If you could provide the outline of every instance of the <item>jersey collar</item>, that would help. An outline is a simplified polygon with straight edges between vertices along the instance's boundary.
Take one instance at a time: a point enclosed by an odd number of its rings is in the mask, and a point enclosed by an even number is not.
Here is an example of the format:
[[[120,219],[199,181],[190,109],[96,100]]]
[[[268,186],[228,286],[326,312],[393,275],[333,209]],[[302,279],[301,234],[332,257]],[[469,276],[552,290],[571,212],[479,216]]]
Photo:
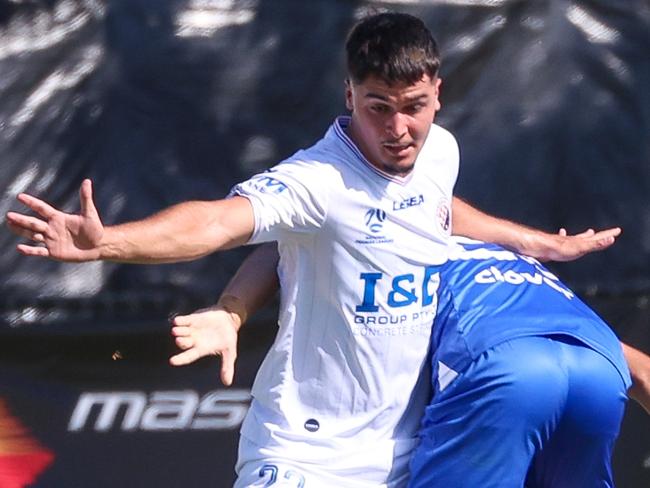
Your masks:
[[[335,136],[356,156],[356,159],[373,172],[384,179],[403,185],[409,182],[412,177],[414,170],[404,177],[393,175],[379,169],[368,161],[356,145],[348,135],[347,130],[351,121],[351,116],[339,116],[334,120],[333,127]]]

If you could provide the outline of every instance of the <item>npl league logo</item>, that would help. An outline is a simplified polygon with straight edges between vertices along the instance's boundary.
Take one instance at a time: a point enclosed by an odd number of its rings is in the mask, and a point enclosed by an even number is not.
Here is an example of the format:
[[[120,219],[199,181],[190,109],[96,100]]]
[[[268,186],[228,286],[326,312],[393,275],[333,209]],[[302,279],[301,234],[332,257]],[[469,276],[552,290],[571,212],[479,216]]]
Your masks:
[[[366,211],[365,218],[365,225],[372,235],[376,235],[380,234],[383,229],[383,224],[386,219],[386,212],[383,210],[377,208],[373,208]]]
[[[41,473],[54,461],[54,454],[42,446],[32,437],[28,431],[16,417],[12,416],[4,401],[0,397],[0,488],[25,488],[34,484]]]
[[[371,208],[366,211],[364,217],[364,222],[366,230],[365,238],[354,241],[359,244],[381,244],[392,243],[394,239],[384,236],[385,225],[387,218],[387,212],[378,208]]]

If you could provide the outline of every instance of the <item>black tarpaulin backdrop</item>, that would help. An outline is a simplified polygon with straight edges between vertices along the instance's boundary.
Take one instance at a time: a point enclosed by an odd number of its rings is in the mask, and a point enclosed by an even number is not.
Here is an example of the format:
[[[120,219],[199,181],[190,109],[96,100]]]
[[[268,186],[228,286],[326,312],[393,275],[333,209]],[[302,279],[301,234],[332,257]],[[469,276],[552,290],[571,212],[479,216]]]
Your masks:
[[[26,190],[70,211],[78,209],[78,186],[85,176],[94,180],[96,201],[105,224],[140,218],[181,200],[222,198],[232,185],[318,139],[335,116],[343,112],[343,43],[350,26],[368,9],[392,8],[421,16],[437,36],[443,55],[442,110],[437,121],[456,135],[461,147],[461,172],[456,192],[486,211],[551,231],[565,226],[570,232],[619,225],[625,230],[614,249],[554,268],[614,325],[621,336],[641,348],[649,349],[650,233],[650,3],[646,0],[482,0],[417,1],[285,0],[111,0],[0,0],[0,211],[18,210],[15,194]],[[226,487],[231,476],[235,434],[230,432],[227,445],[183,431],[180,442],[228,453],[216,474],[213,465],[187,462],[204,476],[152,471],[126,462],[111,465],[109,475],[92,474],[106,467],[93,457],[101,447],[84,449],[86,470],[69,471],[70,451],[59,446],[64,440],[88,447],[65,428],[79,392],[89,389],[160,389],[165,377],[176,388],[184,383],[202,391],[195,378],[211,377],[218,388],[214,363],[172,372],[163,365],[170,348],[165,317],[172,312],[187,312],[214,300],[247,251],[237,250],[178,265],[140,266],[94,263],[73,265],[20,257],[14,250],[18,240],[6,230],[0,233],[0,363],[4,371],[1,394],[47,446],[61,453],[41,479],[44,486],[208,486],[195,480]],[[617,477],[624,488],[650,485],[650,445],[637,436],[641,425],[648,432],[648,420],[632,407],[634,426],[624,427]],[[145,441],[120,443],[122,432],[103,441],[87,440],[109,450],[150,449],[150,432],[130,434]],[[248,388],[261,353],[241,351],[239,385]],[[273,330],[262,326],[250,332],[250,344],[267,344]],[[62,420],[51,427],[39,414],[44,405]],[[166,459],[174,449],[170,447],[150,458]],[[125,360],[109,362],[115,348]],[[154,382],[146,368],[159,372]]]

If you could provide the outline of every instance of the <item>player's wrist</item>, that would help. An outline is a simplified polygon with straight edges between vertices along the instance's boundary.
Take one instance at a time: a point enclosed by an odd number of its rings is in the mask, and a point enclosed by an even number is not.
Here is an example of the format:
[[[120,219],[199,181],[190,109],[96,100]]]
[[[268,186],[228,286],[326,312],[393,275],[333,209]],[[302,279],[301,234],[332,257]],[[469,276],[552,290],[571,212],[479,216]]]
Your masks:
[[[122,246],[119,241],[126,239],[116,227],[104,227],[102,235],[94,250],[96,255],[95,259],[97,260],[112,261],[119,262],[124,259],[123,253],[121,251]]]
[[[546,261],[553,260],[556,249],[558,244],[555,240],[556,236],[533,229],[525,228],[521,228],[516,234],[514,240],[514,249],[521,254],[538,259],[541,261]]]
[[[231,316],[237,332],[241,326],[245,323],[248,316],[247,308],[243,300],[234,295],[228,294],[224,294],[218,299],[217,306],[229,313]]]

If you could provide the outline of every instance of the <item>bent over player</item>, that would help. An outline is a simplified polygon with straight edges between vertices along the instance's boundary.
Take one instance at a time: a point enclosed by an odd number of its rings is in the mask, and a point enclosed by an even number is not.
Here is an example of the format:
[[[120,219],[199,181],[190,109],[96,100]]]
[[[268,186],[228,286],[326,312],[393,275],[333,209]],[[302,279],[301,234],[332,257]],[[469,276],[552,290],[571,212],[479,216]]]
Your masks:
[[[431,337],[431,355],[433,398],[426,408],[420,433],[420,443],[412,458],[410,487],[553,488],[614,487],[610,459],[624,411],[630,379],[620,342],[610,328],[570,290],[536,260],[508,251],[497,245],[458,239],[458,245],[452,245],[449,260],[440,270],[441,285],[438,290],[438,306]]]

